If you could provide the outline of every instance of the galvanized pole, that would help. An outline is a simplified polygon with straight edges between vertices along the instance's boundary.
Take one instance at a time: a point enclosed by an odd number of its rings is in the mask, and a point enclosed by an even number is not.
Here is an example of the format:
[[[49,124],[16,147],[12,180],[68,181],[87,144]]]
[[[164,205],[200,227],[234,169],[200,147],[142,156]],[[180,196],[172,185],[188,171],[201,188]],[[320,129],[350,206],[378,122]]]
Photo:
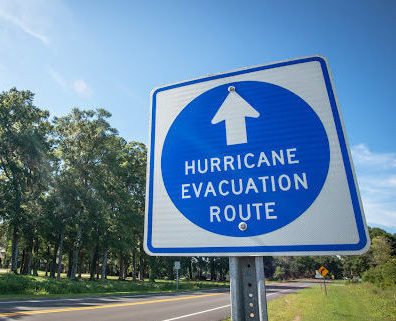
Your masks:
[[[179,275],[178,271],[180,270],[176,269],[176,276],[177,280],[176,278],[176,285],[178,291],[179,288]]]
[[[268,321],[267,306],[266,294],[265,283],[265,279],[264,266],[263,257],[255,257],[256,274],[256,278],[258,295],[259,313],[260,317],[260,321]]]
[[[263,257],[230,257],[230,281],[231,303],[231,313],[232,321],[268,321],[265,285],[265,281]]]

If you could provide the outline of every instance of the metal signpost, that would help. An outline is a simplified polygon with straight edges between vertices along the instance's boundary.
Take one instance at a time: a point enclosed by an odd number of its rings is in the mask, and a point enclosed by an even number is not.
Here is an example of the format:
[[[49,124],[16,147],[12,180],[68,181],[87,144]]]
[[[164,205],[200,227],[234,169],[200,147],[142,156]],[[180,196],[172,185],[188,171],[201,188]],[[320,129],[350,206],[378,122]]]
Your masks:
[[[213,75],[156,88],[151,95],[150,135],[145,224],[145,251],[151,255],[180,256],[230,256],[232,320],[267,320],[262,255],[343,255],[364,253],[369,247],[368,234],[349,149],[327,62],[322,56],[312,56]]]
[[[326,286],[325,277],[328,273],[329,271],[323,266],[321,266],[318,271],[319,274],[323,277],[323,281],[325,292],[326,296],[327,294],[327,290]]]
[[[179,287],[179,275],[180,265],[180,261],[175,261],[174,264],[174,268],[176,271],[176,288],[178,291]]]

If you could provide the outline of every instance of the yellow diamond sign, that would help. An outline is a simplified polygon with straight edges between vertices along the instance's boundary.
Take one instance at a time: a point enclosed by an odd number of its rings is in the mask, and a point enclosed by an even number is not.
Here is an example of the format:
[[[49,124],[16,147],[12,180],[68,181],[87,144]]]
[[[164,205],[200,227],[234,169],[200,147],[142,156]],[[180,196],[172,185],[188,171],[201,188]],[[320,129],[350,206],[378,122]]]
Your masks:
[[[318,271],[324,278],[328,273],[329,271],[323,266],[321,266]]]

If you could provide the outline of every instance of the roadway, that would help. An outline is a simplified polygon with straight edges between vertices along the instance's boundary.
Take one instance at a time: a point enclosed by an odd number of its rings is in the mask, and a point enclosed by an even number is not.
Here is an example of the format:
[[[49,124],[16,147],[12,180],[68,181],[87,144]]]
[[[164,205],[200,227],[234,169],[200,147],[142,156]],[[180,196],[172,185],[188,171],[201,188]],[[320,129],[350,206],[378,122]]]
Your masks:
[[[76,320],[93,321],[177,321],[211,321],[224,320],[230,316],[230,306],[229,289],[212,289],[214,290],[191,291],[186,292],[154,294],[76,298],[20,300],[0,300],[0,320],[43,321],[51,320],[64,321]],[[267,300],[272,300],[305,287],[309,287],[316,281],[301,281],[297,282],[277,283],[267,285]]]

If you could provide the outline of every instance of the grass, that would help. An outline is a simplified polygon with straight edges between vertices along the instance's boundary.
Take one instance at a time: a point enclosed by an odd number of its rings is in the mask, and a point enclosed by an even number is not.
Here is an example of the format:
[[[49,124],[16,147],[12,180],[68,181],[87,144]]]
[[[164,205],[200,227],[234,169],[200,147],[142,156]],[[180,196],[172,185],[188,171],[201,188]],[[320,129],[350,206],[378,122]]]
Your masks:
[[[396,287],[380,288],[367,283],[356,283],[343,286],[328,286],[328,295],[325,296],[323,287],[317,286],[284,296],[268,303],[268,311],[269,321],[370,321],[396,321]]]
[[[8,273],[9,274],[0,274],[0,299],[14,298],[47,297],[59,297],[104,295],[127,294],[135,294],[153,292],[169,292],[176,291],[175,281],[169,281],[159,280],[155,282],[143,281],[120,281],[116,280],[96,281],[91,281],[84,279],[77,281],[71,281],[67,279],[56,280],[44,277],[25,276]],[[191,281],[179,281],[179,290],[194,290],[223,287],[230,286],[226,283],[203,281],[195,282]]]

